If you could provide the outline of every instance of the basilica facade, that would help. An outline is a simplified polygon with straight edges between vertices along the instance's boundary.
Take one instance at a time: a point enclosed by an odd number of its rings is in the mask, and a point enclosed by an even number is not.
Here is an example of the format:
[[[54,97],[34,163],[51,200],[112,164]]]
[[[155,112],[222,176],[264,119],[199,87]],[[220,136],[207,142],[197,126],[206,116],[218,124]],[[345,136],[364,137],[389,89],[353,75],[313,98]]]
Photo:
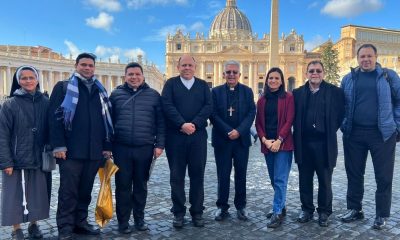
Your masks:
[[[269,56],[271,48],[279,48],[278,61],[279,67],[283,70],[288,91],[303,84],[305,68],[309,62],[320,57],[320,53],[307,53],[304,49],[304,43],[303,36],[299,34],[294,30],[287,34],[282,34],[279,38],[279,46],[270,46],[270,34],[264,34],[260,37],[256,34],[252,32],[251,24],[245,14],[239,10],[236,4],[236,0],[227,0],[225,8],[214,18],[207,37],[202,33],[197,33],[193,38],[187,33],[185,33],[178,29],[174,34],[168,36],[166,42],[166,77],[168,78],[179,74],[176,67],[178,62],[179,57],[183,54],[190,54],[195,58],[197,65],[196,76],[201,78],[207,81],[210,87],[221,85],[224,81],[222,77],[224,63],[228,60],[235,60],[240,63],[241,75],[240,82],[252,88],[255,93],[260,93],[263,88],[267,71],[269,70]]]

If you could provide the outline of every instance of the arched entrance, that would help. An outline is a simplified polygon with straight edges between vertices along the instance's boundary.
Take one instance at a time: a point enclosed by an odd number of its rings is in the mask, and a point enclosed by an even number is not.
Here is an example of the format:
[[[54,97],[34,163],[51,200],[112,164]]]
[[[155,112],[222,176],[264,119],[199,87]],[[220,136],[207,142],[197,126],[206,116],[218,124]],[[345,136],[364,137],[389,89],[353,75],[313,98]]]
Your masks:
[[[295,87],[295,80],[296,80],[295,78],[291,76],[291,77],[288,78],[287,92],[288,91],[293,91],[293,90]]]

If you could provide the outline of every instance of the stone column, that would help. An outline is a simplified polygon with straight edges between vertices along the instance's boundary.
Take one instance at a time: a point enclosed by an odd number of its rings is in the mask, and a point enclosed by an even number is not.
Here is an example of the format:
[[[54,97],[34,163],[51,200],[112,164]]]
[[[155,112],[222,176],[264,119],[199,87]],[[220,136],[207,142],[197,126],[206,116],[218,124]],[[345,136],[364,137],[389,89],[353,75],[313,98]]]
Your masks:
[[[4,78],[3,69],[0,65],[0,96],[1,98],[4,94],[5,95],[4,87],[5,83]]]
[[[243,83],[244,84],[245,84],[244,79],[244,66],[242,62],[240,62],[240,72],[242,73],[239,79],[239,82]]]
[[[218,62],[215,62],[214,60],[213,65],[214,63],[213,70],[213,86],[218,86],[219,81],[218,72]]]
[[[223,63],[223,61],[219,62],[219,67],[218,80],[219,84],[217,85],[220,85],[224,83],[223,74],[224,71],[223,66],[224,68]]]
[[[111,75],[107,75],[106,85],[105,88],[106,88],[108,93],[110,94],[112,90],[112,84]]]
[[[206,63],[202,62],[200,64],[200,76],[198,76],[202,79],[206,80],[205,68],[205,64]]]
[[[6,81],[5,94],[8,95],[9,93],[10,90],[11,92],[12,80],[11,71],[11,67],[8,67],[7,65],[6,70]]]
[[[253,89],[254,84],[253,84],[255,80],[255,77],[253,67],[254,63],[253,62],[249,62],[249,77],[248,75],[249,82],[248,86],[253,90],[254,93],[254,87]]]
[[[43,92],[46,87],[44,85],[44,78],[43,71],[41,70],[39,70],[39,82],[40,88],[42,91]]]
[[[279,13],[278,8],[279,10],[278,4],[279,6],[279,0],[271,0],[271,19],[270,24],[271,22],[270,29],[270,42],[269,63],[269,69],[273,67],[279,67],[279,30],[278,26],[279,20]]]

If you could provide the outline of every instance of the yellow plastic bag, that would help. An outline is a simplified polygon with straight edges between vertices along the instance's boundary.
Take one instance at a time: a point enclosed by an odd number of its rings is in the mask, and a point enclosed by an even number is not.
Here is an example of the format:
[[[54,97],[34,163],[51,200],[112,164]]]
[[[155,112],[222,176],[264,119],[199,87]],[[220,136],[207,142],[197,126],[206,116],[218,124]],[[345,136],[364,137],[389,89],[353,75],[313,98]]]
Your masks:
[[[104,227],[112,218],[113,212],[113,202],[111,184],[110,180],[113,175],[118,171],[118,167],[115,165],[111,159],[108,159],[105,164],[104,168],[100,168],[98,171],[101,183],[100,191],[98,197],[95,212],[95,216],[96,222],[100,227]]]

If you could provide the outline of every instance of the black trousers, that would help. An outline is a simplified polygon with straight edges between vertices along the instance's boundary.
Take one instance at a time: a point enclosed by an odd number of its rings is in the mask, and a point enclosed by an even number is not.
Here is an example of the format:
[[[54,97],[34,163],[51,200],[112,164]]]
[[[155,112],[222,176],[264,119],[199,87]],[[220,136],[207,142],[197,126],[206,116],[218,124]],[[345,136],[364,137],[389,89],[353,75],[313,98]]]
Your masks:
[[[143,219],[147,196],[147,184],[149,177],[149,170],[152,162],[154,145],[137,146],[133,147],[119,144],[113,144],[113,150],[114,162],[119,168],[116,174],[115,180],[116,186],[115,197],[116,195],[116,212],[118,221],[120,225],[127,225],[132,211],[134,219]]]
[[[91,201],[91,195],[95,177],[100,166],[104,164],[104,160],[95,160],[81,159],[77,160],[71,159],[59,160],[60,184],[58,195],[58,207],[56,217],[57,225],[59,232],[71,232],[76,225],[79,225],[87,221],[88,213],[88,207]]]
[[[204,208],[203,204],[204,200],[204,175],[207,153],[207,132],[204,130],[200,130],[189,136],[182,134],[167,134],[166,150],[170,171],[170,175],[171,195],[173,206],[171,210],[175,216],[184,216],[186,212],[185,201],[186,203],[185,186],[186,167],[188,169],[188,173],[190,180],[189,201],[191,205],[189,210],[192,216],[198,215],[202,215]]]
[[[214,147],[214,153],[216,162],[218,182],[218,199],[216,203],[217,207],[224,210],[228,210],[230,206],[228,203],[230,187],[230,177],[232,168],[232,164],[234,166],[235,174],[234,173],[235,187],[235,191],[234,204],[237,209],[242,209],[246,207],[246,177],[249,153],[249,148],[242,145],[240,140],[236,140],[234,141],[228,141],[225,145],[218,147]]]
[[[332,213],[332,200],[333,196],[332,191],[332,177],[333,169],[328,168],[327,145],[324,141],[308,141],[303,138],[303,162],[298,165],[299,175],[299,182],[300,198],[302,205],[302,210],[313,214],[315,208],[313,201],[314,172],[317,174],[319,187],[318,188],[318,204],[317,213],[325,213],[329,215]]]
[[[348,180],[347,199],[347,208],[350,209],[361,210],[364,191],[364,177],[368,152],[370,152],[372,159],[377,187],[375,194],[376,208],[376,217],[389,217],[390,213],[392,193],[392,185],[394,166],[396,139],[396,133],[384,142],[381,134],[378,129],[353,128],[351,135],[347,138],[343,138],[345,162],[345,166]]]

